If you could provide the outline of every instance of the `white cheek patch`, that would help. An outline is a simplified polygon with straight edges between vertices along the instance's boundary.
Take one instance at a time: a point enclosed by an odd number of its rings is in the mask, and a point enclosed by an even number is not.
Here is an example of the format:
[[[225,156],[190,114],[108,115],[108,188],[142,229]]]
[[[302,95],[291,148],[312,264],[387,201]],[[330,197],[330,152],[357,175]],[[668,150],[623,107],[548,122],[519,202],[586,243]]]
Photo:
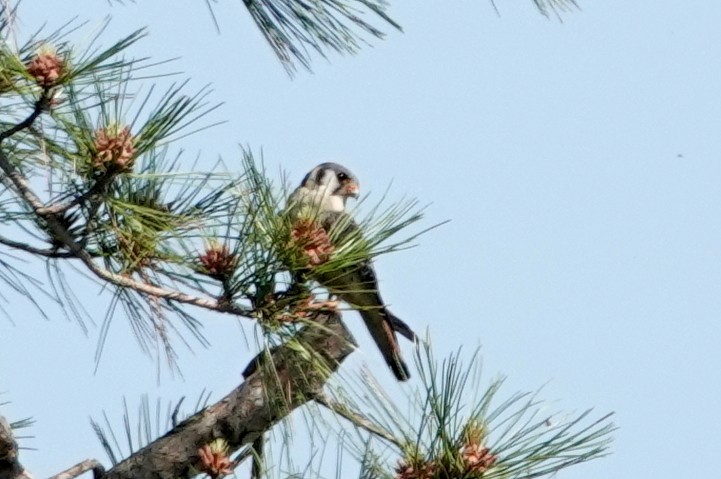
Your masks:
[[[319,211],[343,211],[343,198],[331,194],[330,190],[326,187],[322,187],[314,189],[310,189],[303,187],[296,199],[299,205],[306,207],[310,207],[314,210]]]
[[[332,195],[327,198],[325,206],[325,210],[333,212],[343,212],[345,209],[345,203],[344,198],[338,195]]]

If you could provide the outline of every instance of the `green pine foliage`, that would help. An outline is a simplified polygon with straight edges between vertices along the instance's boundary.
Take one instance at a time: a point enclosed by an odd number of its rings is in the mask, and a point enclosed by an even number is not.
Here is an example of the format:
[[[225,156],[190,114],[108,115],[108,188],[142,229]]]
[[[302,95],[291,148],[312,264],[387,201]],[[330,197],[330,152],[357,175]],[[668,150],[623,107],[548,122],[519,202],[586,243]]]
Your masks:
[[[105,47],[101,45],[102,27],[83,50],[77,50],[67,38],[82,25],[68,24],[53,32],[38,31],[20,46],[10,40],[7,6],[0,11],[0,222],[13,228],[0,233],[0,280],[6,285],[0,295],[20,295],[47,316],[37,299],[39,294],[83,326],[88,315],[69,285],[70,264],[94,280],[109,297],[96,357],[99,361],[113,319],[127,318],[143,352],[163,355],[174,368],[177,342],[207,345],[197,313],[203,309],[255,320],[260,357],[269,359],[274,348],[287,347],[315,373],[331,373],[317,351],[308,350],[294,338],[299,331],[316,327],[314,311],[333,308],[327,291],[313,281],[314,275],[340,272],[370,258],[411,247],[420,235],[437,226],[421,227],[424,210],[414,199],[389,205],[384,195],[375,205],[361,204],[354,224],[342,221],[326,231],[317,212],[310,212],[302,225],[289,212],[295,205],[285,204],[292,187],[268,174],[250,148],[240,148],[241,172],[228,172],[221,167],[199,173],[195,163],[187,161],[173,143],[213,125],[207,117],[218,105],[210,101],[210,88],[189,91],[188,81],[179,81],[163,91],[145,85],[163,74],[148,58],[132,59],[130,52],[146,34],[141,29]],[[417,345],[418,388],[409,398],[409,411],[392,402],[369,374],[333,377],[313,404],[303,409],[307,429],[323,438],[338,437],[337,477],[345,457],[353,457],[363,478],[432,479],[503,479],[548,476],[568,466],[607,455],[613,426],[607,414],[593,420],[591,411],[569,416],[547,414],[534,394],[517,394],[499,400],[502,379],[480,387],[477,353],[465,367],[459,353],[437,362],[427,342]],[[383,0],[245,0],[246,7],[287,70],[294,71],[294,61],[310,68],[310,51],[325,56],[328,51],[355,53],[368,37],[383,38],[375,20],[400,30]],[[121,434],[115,434],[110,417],[92,424],[113,465],[178,425],[180,405],[152,408],[146,396],[142,398],[136,428],[126,402]],[[248,448],[236,452],[235,461],[265,459],[265,471],[287,477],[321,477],[313,458],[296,471],[289,456],[290,434],[280,427],[280,453],[274,458],[289,465],[281,469]],[[17,266],[17,254],[47,261],[43,277]],[[573,0],[534,1],[544,15],[575,7]],[[204,394],[193,409],[199,411],[210,401]],[[15,430],[29,425],[29,420],[9,424]],[[263,367],[273,372],[273,363],[265,360]]]

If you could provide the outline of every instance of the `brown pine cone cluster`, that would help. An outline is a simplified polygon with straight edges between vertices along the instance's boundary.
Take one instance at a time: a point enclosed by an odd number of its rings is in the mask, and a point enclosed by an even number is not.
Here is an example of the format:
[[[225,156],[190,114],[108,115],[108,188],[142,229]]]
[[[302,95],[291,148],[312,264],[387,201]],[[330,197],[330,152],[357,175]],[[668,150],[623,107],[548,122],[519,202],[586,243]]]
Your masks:
[[[48,88],[56,84],[64,72],[64,65],[63,60],[54,52],[47,51],[40,52],[31,60],[26,65],[26,70],[35,80],[37,84],[44,88]]]
[[[334,248],[326,231],[319,223],[311,219],[302,219],[295,223],[291,231],[291,247],[299,249],[307,261],[308,266],[317,266],[326,262],[329,260]]]
[[[94,147],[95,153],[92,160],[92,165],[95,172],[100,173],[112,172],[117,173],[121,173],[131,171],[134,165],[135,159],[135,149],[134,144],[135,140],[130,131],[130,127],[110,126],[96,131],[95,136]]]

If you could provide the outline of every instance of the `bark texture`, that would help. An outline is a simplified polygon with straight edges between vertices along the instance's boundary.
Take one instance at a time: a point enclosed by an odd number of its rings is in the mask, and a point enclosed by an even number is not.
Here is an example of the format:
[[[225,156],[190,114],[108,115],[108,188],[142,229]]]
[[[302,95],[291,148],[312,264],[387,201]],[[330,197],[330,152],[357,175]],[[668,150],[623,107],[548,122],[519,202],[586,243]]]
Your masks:
[[[246,380],[221,400],[182,422],[165,435],[118,464],[106,473],[105,479],[173,479],[195,476],[201,469],[198,449],[216,439],[224,439],[232,452],[251,443],[298,407],[313,399],[321,390],[328,377],[355,348],[354,340],[336,312],[320,312],[312,323],[303,328],[290,343],[276,348],[271,353],[255,358],[244,372]]]

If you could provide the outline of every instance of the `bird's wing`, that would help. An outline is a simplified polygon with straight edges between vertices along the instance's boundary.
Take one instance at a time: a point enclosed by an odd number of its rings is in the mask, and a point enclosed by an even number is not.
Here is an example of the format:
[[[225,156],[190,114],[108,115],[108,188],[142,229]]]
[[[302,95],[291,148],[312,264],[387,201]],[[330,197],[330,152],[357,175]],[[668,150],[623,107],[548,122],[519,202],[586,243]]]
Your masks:
[[[318,281],[343,300],[359,311],[371,335],[381,351],[387,363],[399,380],[406,380],[410,376],[406,365],[400,355],[400,350],[395,333],[399,333],[413,341],[417,338],[408,325],[390,312],[385,306],[378,290],[378,282],[370,259],[363,259],[340,270],[318,275]],[[335,212],[322,215],[322,225],[337,242],[341,242],[350,235],[357,234],[359,227],[346,212]]]

